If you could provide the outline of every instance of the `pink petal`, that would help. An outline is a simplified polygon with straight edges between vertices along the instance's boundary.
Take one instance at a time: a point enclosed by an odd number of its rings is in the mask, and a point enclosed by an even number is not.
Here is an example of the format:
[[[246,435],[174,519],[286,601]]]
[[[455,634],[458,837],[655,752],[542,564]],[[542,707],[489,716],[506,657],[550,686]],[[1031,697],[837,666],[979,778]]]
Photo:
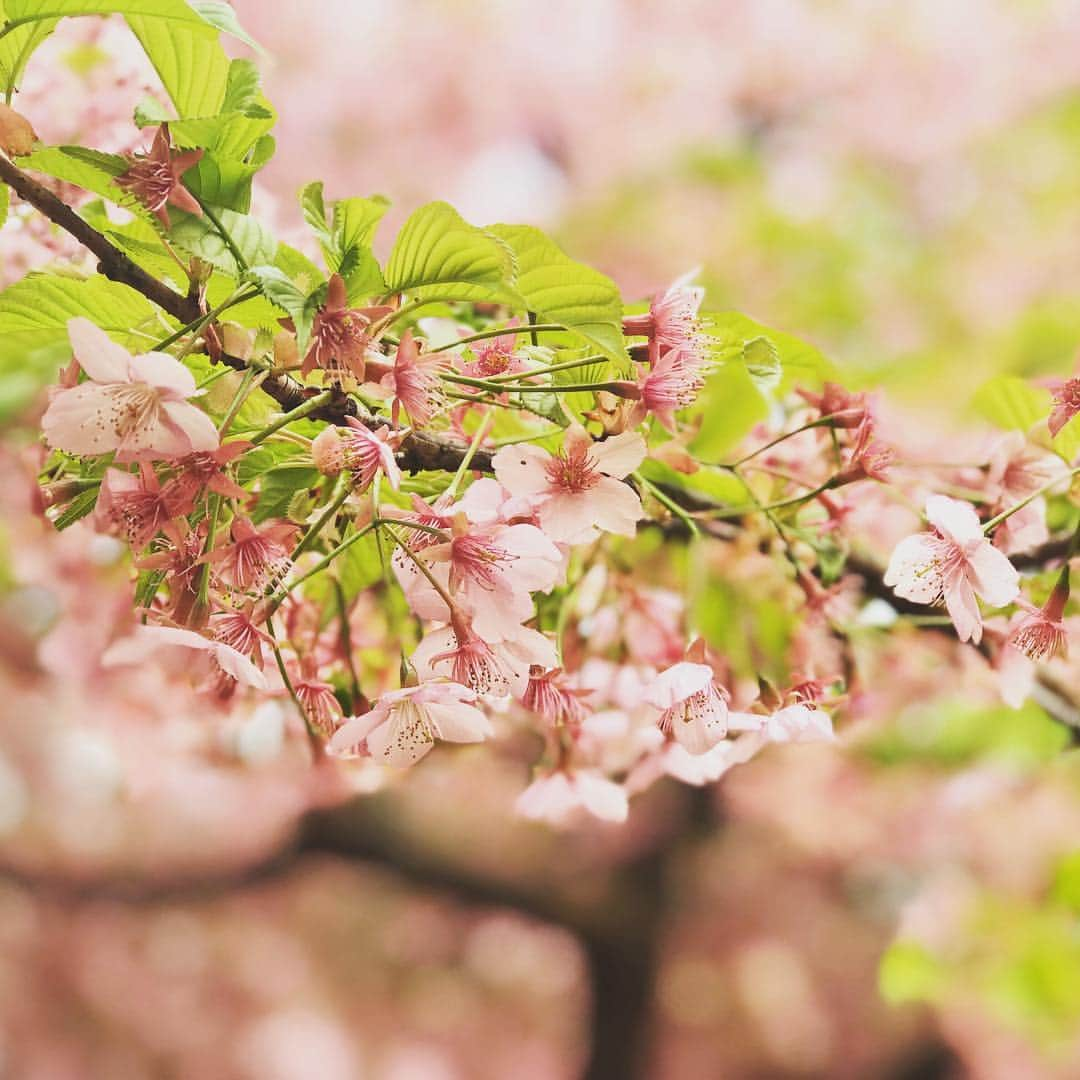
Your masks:
[[[542,493],[549,487],[545,467],[551,456],[545,449],[529,444],[507,445],[498,450],[492,460],[496,478],[510,492],[515,495],[534,495]]]
[[[982,528],[977,515],[970,503],[939,495],[932,495],[927,499],[925,512],[928,521],[946,535],[962,544],[969,541],[982,538]]]
[[[91,382],[61,390],[55,394],[41,421],[43,431],[49,446],[76,455],[98,455],[116,450],[121,442],[114,428],[107,419],[114,406],[107,385]]]
[[[970,640],[974,645],[978,645],[982,636],[982,620],[974,590],[966,578],[962,577],[955,582],[947,583],[944,595],[946,607],[956,629],[958,639],[962,642]]]
[[[993,607],[1002,607],[1012,602],[1019,594],[1019,575],[1007,557],[987,541],[981,544],[968,558],[971,580],[975,590],[987,604]]]
[[[643,510],[639,496],[629,485],[609,477],[602,477],[587,496],[591,503],[595,524],[604,531],[632,537],[636,534],[637,523],[643,516]]]
[[[928,533],[920,533],[908,537],[899,543],[893,552],[883,582],[893,588],[897,596],[917,603],[928,604],[936,603],[941,598],[943,581],[937,563],[940,553],[940,541]]]
[[[454,704],[432,704],[425,706],[440,738],[448,741],[462,743],[480,742],[494,734],[490,721],[482,711],[471,705],[462,703]]]
[[[91,379],[99,383],[129,382],[129,365],[132,358],[129,352],[112,341],[106,333],[85,317],[70,319],[67,325],[69,338],[76,358],[82,368]]]
[[[617,479],[621,479],[638,468],[646,455],[646,445],[642,436],[637,432],[627,431],[608,439],[593,443],[591,449],[591,455],[600,471]]]
[[[174,453],[181,455],[189,452],[208,451],[216,450],[219,445],[219,434],[211,418],[196,406],[184,401],[166,401],[162,407],[164,413],[181,434],[185,448],[178,451],[171,451],[170,456]]]
[[[657,676],[647,688],[644,697],[647,702],[657,708],[665,710],[708,687],[713,679],[712,669],[706,665],[688,662],[679,662]]]
[[[169,395],[185,399],[196,393],[196,384],[193,374],[179,361],[166,353],[152,352],[132,357],[130,362],[131,380],[144,382]]]

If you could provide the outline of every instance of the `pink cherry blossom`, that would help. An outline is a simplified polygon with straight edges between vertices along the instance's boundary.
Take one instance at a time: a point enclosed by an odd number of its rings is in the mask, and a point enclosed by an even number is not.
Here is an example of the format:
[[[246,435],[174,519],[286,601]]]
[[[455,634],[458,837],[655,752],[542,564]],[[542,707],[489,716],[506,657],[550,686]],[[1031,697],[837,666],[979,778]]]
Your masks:
[[[578,728],[588,715],[587,706],[582,702],[582,698],[591,696],[591,691],[565,687],[562,668],[545,669],[539,665],[534,665],[530,668],[527,686],[521,696],[521,705],[540,716],[552,726],[566,725],[571,728]]]
[[[334,692],[332,685],[318,677],[317,665],[310,656],[305,656],[300,664],[300,672],[292,681],[295,694],[309,723],[326,738],[330,738],[343,723],[343,709]]]
[[[563,825],[582,810],[605,822],[616,824],[624,822],[628,815],[628,800],[625,788],[605,777],[599,770],[586,768],[568,771],[560,769],[538,777],[519,795],[515,803],[515,810],[522,817],[555,825]]]
[[[407,330],[402,336],[397,348],[393,368],[380,380],[382,385],[393,392],[392,421],[397,426],[400,407],[404,407],[412,424],[416,427],[426,426],[443,403],[445,399],[439,374],[448,365],[440,353],[422,353],[411,330]]]
[[[984,535],[976,513],[970,504],[935,494],[926,501],[926,516],[933,530],[910,536],[901,542],[893,552],[884,580],[901,598],[924,604],[944,603],[961,640],[978,644],[982,636],[982,619],[976,597],[995,607],[1005,606],[1015,599],[1019,590],[1018,574],[1006,556],[996,549]]]
[[[384,764],[400,768],[413,765],[429,752],[437,739],[462,743],[480,742],[494,734],[488,719],[473,703],[477,696],[472,690],[453,682],[433,681],[384,693],[367,714],[347,719],[331,738],[328,749],[331,754],[342,757],[369,756]]]
[[[483,639],[463,616],[457,615],[452,624],[428,630],[413,654],[412,661],[420,680],[450,677],[482,695],[504,696],[510,692],[521,697],[527,686],[532,666],[553,667],[558,663],[555,647],[549,638],[537,630],[523,626],[504,627],[499,639]]]
[[[205,637],[191,630],[161,625],[136,625],[131,636],[115,641],[102,655],[101,662],[104,667],[142,664],[148,656],[159,647],[174,646],[197,650],[207,654],[221,672],[240,683],[261,690],[269,689],[268,679],[249,658],[225,643]]]
[[[628,336],[647,336],[650,362],[654,368],[666,350],[680,350],[686,353],[686,362],[699,367],[706,361],[708,340],[702,329],[698,314],[704,295],[704,288],[688,286],[681,281],[673,284],[664,292],[656,295],[650,303],[649,311],[644,314],[623,317],[623,331]]]
[[[632,536],[643,513],[640,498],[622,479],[639,466],[646,454],[645,441],[639,433],[627,432],[595,443],[579,425],[573,425],[565,431],[563,448],[555,455],[533,444],[512,445],[501,448],[492,459],[498,481],[513,494],[530,498],[535,506],[539,524],[549,538],[557,542],[583,543],[595,538],[602,531]]]
[[[109,467],[103,477],[95,510],[95,522],[101,530],[124,535],[134,552],[140,552],[160,532],[168,527],[174,516],[166,490],[160,485],[152,467],[147,463],[142,463],[139,473],[132,473]]]
[[[170,204],[200,218],[203,212],[199,203],[180,181],[183,174],[199,162],[204,152],[201,148],[177,153],[171,149],[168,124],[160,124],[149,153],[129,155],[129,168],[116,179],[116,184],[130,191],[157,217],[166,230],[171,227],[166,205]]]
[[[1069,597],[1068,574],[1054,589],[1044,606],[1039,609],[1019,598],[1017,602],[1025,613],[1011,630],[1007,642],[1008,646],[1020,652],[1031,660],[1040,661],[1067,654],[1067,634],[1063,620],[1064,610]]]
[[[691,405],[704,385],[709,366],[707,358],[702,352],[685,345],[667,349],[653,364],[640,369],[636,385],[640,395],[630,411],[629,424],[641,423],[648,415],[655,415],[665,429],[674,434],[677,429],[676,412]]]
[[[363,382],[365,375],[365,357],[369,342],[368,329],[372,321],[371,312],[360,309],[349,309],[345,283],[339,274],[332,274],[328,281],[326,301],[316,314],[311,331],[310,342],[301,366],[301,373],[305,378],[317,367],[337,381]]]
[[[261,592],[280,581],[288,572],[292,564],[290,555],[298,530],[298,526],[283,520],[270,520],[256,527],[248,518],[238,515],[232,521],[229,538],[219,543],[207,557],[219,581],[228,587],[243,592]]]
[[[186,454],[215,451],[219,443],[218,433],[207,415],[187,400],[197,393],[194,377],[178,360],[166,354],[155,352],[133,356],[87,319],[79,317],[68,322],[68,332],[77,360],[90,381],[55,391],[41,422],[49,446],[77,455],[98,455],[116,451],[116,462],[180,457]]]
[[[669,668],[658,676],[646,690],[645,699],[662,712],[657,724],[666,735],[673,736],[690,754],[704,754],[727,735],[728,708],[725,691],[715,683],[712,670],[707,664],[682,661]]]
[[[400,485],[401,473],[394,457],[395,439],[388,426],[380,426],[374,433],[354,417],[348,417],[346,427],[328,426],[312,441],[312,454],[317,468],[326,475],[334,476],[345,470],[351,473],[355,490],[365,491],[380,471],[386,476],[391,487],[396,491]]]
[[[1063,382],[1053,390],[1053,407],[1048,420],[1048,426],[1051,436],[1056,436],[1073,417],[1080,413],[1080,375],[1076,375]]]

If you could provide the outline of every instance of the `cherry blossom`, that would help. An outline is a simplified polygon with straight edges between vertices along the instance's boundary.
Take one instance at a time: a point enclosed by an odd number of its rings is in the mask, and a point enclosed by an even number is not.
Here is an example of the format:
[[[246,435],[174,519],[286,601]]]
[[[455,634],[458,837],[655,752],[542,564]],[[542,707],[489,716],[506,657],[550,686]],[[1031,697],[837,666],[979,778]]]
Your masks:
[[[384,764],[400,768],[412,766],[429,752],[437,739],[462,743],[480,742],[494,734],[490,722],[485,714],[472,703],[476,701],[475,692],[459,684],[446,681],[433,681],[384,693],[367,714],[346,719],[330,740],[327,748],[331,754],[344,757],[369,756]]]
[[[599,770],[583,768],[570,770],[559,769],[536,778],[518,797],[515,803],[515,811],[522,817],[557,825],[565,824],[577,813],[583,811],[605,822],[619,824],[627,819],[629,807],[626,789],[608,779]]]
[[[925,604],[944,603],[961,640],[978,644],[982,636],[982,619],[976,597],[995,607],[1005,606],[1015,599],[1019,590],[1019,577],[1006,556],[996,549],[984,535],[976,513],[970,504],[935,494],[926,501],[926,515],[933,531],[912,535],[901,542],[893,552],[884,580],[901,598]]]
[[[1053,390],[1053,407],[1048,420],[1048,426],[1051,436],[1056,436],[1073,417],[1080,413],[1080,374],[1065,380]]]
[[[203,149],[190,150],[177,153],[171,149],[168,124],[160,124],[149,154],[129,155],[129,168],[116,178],[116,184],[130,191],[155,215],[166,230],[170,227],[167,203],[200,218],[203,212],[198,200],[184,187],[181,178],[185,172],[196,165],[203,156]]]
[[[230,528],[230,537],[217,545],[207,558],[214,570],[217,579],[227,586],[242,592],[261,592],[282,579],[292,566],[290,553],[298,531],[297,525],[281,520],[269,520],[256,527],[248,518],[239,515],[234,518]]]
[[[706,361],[707,340],[697,314],[704,297],[704,289],[687,285],[680,280],[652,299],[647,314],[625,316],[623,320],[623,332],[628,336],[647,336],[649,340],[649,359],[654,369],[665,350],[676,350],[683,354],[683,363],[698,368]]]
[[[1063,619],[1064,612],[1069,596],[1069,585],[1067,571],[1064,578],[1056,585],[1046,603],[1040,609],[1021,599],[1016,600],[1024,613],[1010,631],[1007,644],[1035,662],[1067,654],[1067,634]]]
[[[101,662],[103,666],[133,665],[141,663],[158,647],[174,646],[197,650],[207,654],[221,672],[241,684],[261,690],[269,690],[269,683],[264,673],[257,668],[247,656],[223,642],[205,637],[191,630],[163,625],[139,625],[134,628],[132,635],[114,642],[102,655]]]
[[[662,711],[657,724],[665,734],[673,736],[690,754],[704,754],[727,735],[728,708],[725,691],[715,683],[712,670],[707,664],[684,661],[672,666],[658,676],[645,692],[646,701]]]
[[[401,472],[394,458],[395,440],[389,428],[384,425],[372,431],[353,417],[347,417],[346,426],[327,426],[312,443],[312,454],[317,468],[326,475],[335,476],[346,470],[351,473],[354,488],[360,491],[366,490],[380,471],[395,491],[400,486]]]
[[[444,401],[439,374],[447,365],[441,354],[423,352],[410,329],[403,334],[396,350],[393,368],[380,380],[381,385],[393,392],[392,422],[397,425],[400,407],[404,408],[414,426],[425,427]]]
[[[643,513],[639,496],[621,480],[640,465],[646,454],[644,439],[638,432],[629,432],[595,443],[581,426],[572,425],[565,432],[563,448],[555,455],[531,443],[504,447],[494,455],[493,465],[497,479],[512,494],[530,499],[535,507],[539,524],[548,537],[556,542],[585,543],[603,531],[632,536]]]
[[[154,352],[133,356],[87,319],[79,317],[68,322],[68,333],[78,362],[90,381],[55,391],[41,424],[49,445],[77,456],[116,452],[116,461],[175,458],[196,452],[213,452],[219,445],[218,433],[207,415],[187,400],[197,393],[194,377],[180,362],[167,354]]]

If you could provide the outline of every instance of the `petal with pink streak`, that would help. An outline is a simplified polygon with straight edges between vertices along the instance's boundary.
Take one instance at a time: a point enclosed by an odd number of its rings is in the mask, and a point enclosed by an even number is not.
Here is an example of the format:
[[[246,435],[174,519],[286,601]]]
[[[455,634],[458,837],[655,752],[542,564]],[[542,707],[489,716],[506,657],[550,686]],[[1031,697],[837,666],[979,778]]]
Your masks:
[[[81,367],[93,381],[100,383],[130,382],[129,367],[132,357],[128,351],[113,342],[106,333],[86,318],[79,317],[69,320],[67,327],[74,354]]]
[[[264,673],[256,667],[254,663],[236,649],[222,643],[217,643],[214,648],[214,656],[219,666],[229,675],[241,684],[263,690],[269,689],[269,683]]]
[[[944,596],[947,610],[955,626],[958,638],[962,642],[970,641],[977,646],[982,638],[982,620],[974,590],[965,576],[946,584]]]
[[[376,728],[386,720],[386,710],[377,706],[364,715],[349,718],[336,730],[327,745],[328,752],[335,756],[347,757],[358,756],[356,747]]]
[[[969,557],[970,577],[975,590],[987,604],[993,607],[1002,607],[1014,601],[1019,593],[1019,575],[1007,556],[988,542],[983,542]]]
[[[598,469],[610,477],[621,479],[637,469],[646,456],[646,443],[638,432],[626,431],[609,439],[591,444],[591,455]]]
[[[537,515],[543,530],[549,538],[556,542],[574,544],[589,541],[597,535],[595,508],[593,504],[594,490],[587,493],[561,493],[553,495],[542,503],[538,509]],[[618,480],[609,482],[619,484]]]
[[[391,709],[385,722],[374,728],[367,737],[367,748],[375,759],[396,768],[408,768],[424,757],[434,746],[434,736],[425,706],[414,706],[406,701]]]

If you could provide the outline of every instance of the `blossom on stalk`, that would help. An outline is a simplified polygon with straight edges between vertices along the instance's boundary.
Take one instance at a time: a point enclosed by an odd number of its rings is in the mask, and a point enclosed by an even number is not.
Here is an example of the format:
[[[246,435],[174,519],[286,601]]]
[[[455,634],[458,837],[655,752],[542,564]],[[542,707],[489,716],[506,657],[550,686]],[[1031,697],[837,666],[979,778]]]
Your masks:
[[[450,678],[481,695],[502,697],[510,693],[520,696],[525,692],[532,666],[553,667],[558,663],[555,647],[549,638],[537,630],[523,626],[506,627],[498,640],[481,637],[461,612],[454,612],[451,624],[430,629],[416,648],[411,659],[420,679]]]
[[[398,344],[392,369],[380,381],[382,386],[393,392],[391,418],[395,428],[398,424],[400,408],[404,407],[413,426],[422,427],[428,424],[445,399],[439,374],[446,368],[446,362],[440,354],[422,352],[411,330],[406,330]]]
[[[326,300],[314,317],[309,345],[301,365],[301,375],[307,377],[315,368],[319,368],[338,381],[363,382],[365,377],[365,357],[369,343],[368,329],[374,319],[391,309],[353,309],[348,306],[346,286],[341,276],[335,273],[328,280]]]
[[[654,366],[666,350],[682,350],[692,357],[695,364],[702,364],[706,361],[708,344],[698,313],[704,296],[704,288],[689,286],[680,281],[673,284],[664,292],[653,297],[647,313],[625,316],[623,320],[623,333],[628,336],[648,336],[649,362]]]
[[[820,394],[801,388],[796,388],[796,393],[809,404],[816,408],[822,417],[831,417],[832,426],[846,428],[859,428],[871,415],[866,394],[850,392],[835,382],[825,382]]]
[[[220,441],[211,418],[187,400],[198,392],[192,373],[173,357],[157,351],[133,357],[90,321],[82,317],[69,320],[68,332],[78,363],[90,381],[55,390],[41,423],[48,445],[75,455],[98,455],[116,451],[116,462],[176,458],[191,453],[216,451]]]
[[[274,519],[255,526],[248,518],[238,515],[232,521],[229,538],[219,543],[207,557],[219,581],[236,591],[260,593],[281,581],[291,568],[291,552],[298,530],[297,526],[287,521]]]
[[[191,630],[161,625],[137,625],[131,636],[116,641],[102,654],[101,663],[107,667],[143,663],[157,647],[174,646],[197,650],[209,656],[217,669],[240,684],[262,690],[270,688],[266,677],[248,657],[223,642],[208,638]]]
[[[185,456],[174,463],[175,473],[165,486],[164,496],[175,516],[186,515],[192,511],[198,499],[206,490],[227,498],[247,500],[251,494],[234,482],[226,470],[232,461],[251,448],[252,444],[245,440],[236,440],[209,451],[196,452]]]
[[[347,417],[345,426],[328,426],[313,441],[311,449],[316,468],[325,475],[334,476],[346,471],[351,473],[354,488],[358,491],[366,490],[380,471],[384,474],[393,489],[397,491],[402,475],[393,454],[398,440],[384,424],[373,432],[354,417]]]
[[[1064,610],[1069,598],[1068,570],[1055,586],[1045,604],[1040,609],[1019,598],[1016,603],[1026,612],[1011,629],[1006,644],[1034,661],[1042,661],[1067,654],[1067,634],[1063,620]]]
[[[726,736],[728,728],[728,708],[726,691],[715,683],[712,668],[703,663],[681,661],[660,674],[646,690],[645,700],[662,711],[657,723],[665,735],[673,737],[691,754],[704,754]]]
[[[944,603],[961,641],[981,642],[982,622],[977,596],[993,607],[1005,606],[1015,599],[1019,591],[1018,574],[1007,558],[985,537],[976,513],[970,504],[935,494],[927,499],[926,516],[933,529],[906,538],[894,549],[884,580],[901,598],[924,604]]]
[[[649,415],[655,415],[665,429],[674,434],[677,429],[676,412],[691,405],[704,385],[710,362],[703,353],[684,344],[669,349],[648,367],[640,366],[636,389],[640,395],[629,409],[627,423],[632,426],[640,423]]]
[[[305,656],[301,661],[299,675],[293,679],[293,688],[308,723],[327,739],[331,738],[341,726],[344,720],[343,709],[334,692],[332,685],[318,677],[317,665],[311,656]]]
[[[160,124],[149,153],[130,155],[128,169],[116,178],[116,183],[130,192],[157,217],[165,229],[170,229],[170,221],[166,206],[170,204],[188,213],[201,217],[203,212],[198,201],[182,184],[181,178],[185,172],[199,162],[203,155],[203,149],[176,152],[171,148],[168,124]]]
[[[893,450],[873,438],[874,420],[867,414],[858,427],[853,445],[843,467],[833,479],[832,484],[837,487],[865,479],[871,479],[881,482],[887,482],[890,468],[894,462],[895,454]]]
[[[113,468],[107,469],[103,477],[95,510],[95,521],[100,530],[123,535],[134,552],[140,552],[160,532],[167,529],[174,517],[171,504],[152,467],[143,462],[137,474]]]
[[[521,696],[521,703],[526,708],[542,717],[550,725],[578,728],[589,712],[581,699],[590,696],[593,691],[564,687],[562,669],[558,667],[546,669],[541,665],[530,665],[528,682]]]
[[[1076,375],[1064,381],[1053,389],[1053,407],[1048,419],[1048,426],[1051,436],[1056,436],[1073,417],[1080,413],[1080,375]]]
[[[412,766],[429,752],[437,739],[462,743],[480,742],[493,734],[490,721],[473,703],[476,699],[475,692],[462,685],[445,681],[433,681],[384,693],[368,713],[347,719],[331,738],[328,749],[331,754],[342,757],[369,756],[384,764],[400,768]]]
[[[582,426],[574,424],[566,430],[562,449],[555,455],[533,444],[508,445],[500,449],[492,460],[498,481],[513,494],[529,498],[535,507],[540,526],[551,540],[572,544],[587,542],[604,531],[632,537],[643,514],[639,495],[621,480],[641,464],[646,454],[645,440],[637,432],[628,432],[594,443]]]

